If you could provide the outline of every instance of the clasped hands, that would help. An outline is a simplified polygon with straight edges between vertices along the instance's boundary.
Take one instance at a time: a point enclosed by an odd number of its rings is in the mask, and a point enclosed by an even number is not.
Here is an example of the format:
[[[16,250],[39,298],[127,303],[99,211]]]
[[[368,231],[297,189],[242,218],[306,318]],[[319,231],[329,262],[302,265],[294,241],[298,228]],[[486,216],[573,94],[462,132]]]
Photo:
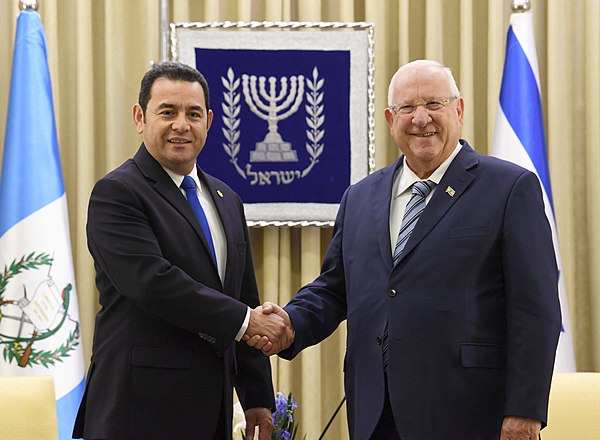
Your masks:
[[[284,309],[273,303],[265,302],[263,305],[251,310],[249,324],[243,339],[250,346],[262,351],[265,355],[270,356],[279,352],[287,348],[292,344],[294,336],[294,331],[288,314]]]

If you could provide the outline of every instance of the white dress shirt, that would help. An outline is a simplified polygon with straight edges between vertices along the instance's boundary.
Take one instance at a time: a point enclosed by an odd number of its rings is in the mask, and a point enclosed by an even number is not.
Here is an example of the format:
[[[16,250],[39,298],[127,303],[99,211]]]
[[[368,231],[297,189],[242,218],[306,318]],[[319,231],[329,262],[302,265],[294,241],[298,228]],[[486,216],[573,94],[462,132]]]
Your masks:
[[[392,185],[392,194],[390,208],[390,216],[389,223],[391,250],[392,256],[394,251],[399,232],[406,207],[412,195],[411,186],[417,181],[423,180],[418,177],[409,166],[406,165],[406,160],[405,158],[402,165],[399,169]],[[425,179],[433,181],[436,185],[426,198],[425,202],[428,203],[452,161],[462,147],[459,142],[455,149],[452,153],[432,174],[429,178]]]
[[[218,273],[223,284],[226,272],[227,256],[227,245],[225,232],[216,208],[212,199],[206,190],[203,191],[203,186],[198,176],[197,166],[195,164],[192,171],[189,175],[194,181],[196,185],[198,199],[206,215],[213,241],[216,257]],[[181,186],[185,176],[175,173],[167,168],[163,167],[184,196],[186,196],[185,191]],[[245,319],[235,339],[239,342],[246,331],[249,323],[250,315],[250,308],[248,307]]]

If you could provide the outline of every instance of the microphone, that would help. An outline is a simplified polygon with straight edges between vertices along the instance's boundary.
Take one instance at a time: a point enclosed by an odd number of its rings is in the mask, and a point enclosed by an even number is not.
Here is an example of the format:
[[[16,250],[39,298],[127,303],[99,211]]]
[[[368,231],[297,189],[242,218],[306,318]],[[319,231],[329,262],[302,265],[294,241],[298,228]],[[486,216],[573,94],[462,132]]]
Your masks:
[[[346,398],[345,394],[344,396],[336,409],[325,427],[318,440],[322,440],[337,415],[340,410],[346,399]]]

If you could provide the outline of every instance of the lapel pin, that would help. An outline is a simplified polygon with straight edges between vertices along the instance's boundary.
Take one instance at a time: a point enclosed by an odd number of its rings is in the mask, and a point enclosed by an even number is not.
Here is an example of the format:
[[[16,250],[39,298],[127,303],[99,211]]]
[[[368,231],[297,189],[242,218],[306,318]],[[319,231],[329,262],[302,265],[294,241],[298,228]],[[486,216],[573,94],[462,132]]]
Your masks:
[[[447,187],[445,191],[450,197],[454,197],[455,193],[455,191],[452,187],[448,186]]]
[[[224,196],[221,190],[219,189],[216,190],[216,191],[219,197],[221,198],[225,197]]]

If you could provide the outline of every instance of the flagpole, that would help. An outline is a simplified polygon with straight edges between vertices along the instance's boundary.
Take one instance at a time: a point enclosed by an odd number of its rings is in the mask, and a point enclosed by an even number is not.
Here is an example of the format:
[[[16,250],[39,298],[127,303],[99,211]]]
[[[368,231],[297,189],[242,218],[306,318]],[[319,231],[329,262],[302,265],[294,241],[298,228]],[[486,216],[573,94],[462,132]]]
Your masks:
[[[531,4],[530,0],[513,0],[512,5],[512,11],[516,13],[529,11],[531,7]]]
[[[162,62],[169,61],[169,55],[170,51],[169,44],[170,40],[169,7],[169,0],[160,0],[160,61]]]
[[[20,11],[27,10],[32,10],[37,12],[38,10],[38,4],[37,0],[19,0],[19,9]]]

